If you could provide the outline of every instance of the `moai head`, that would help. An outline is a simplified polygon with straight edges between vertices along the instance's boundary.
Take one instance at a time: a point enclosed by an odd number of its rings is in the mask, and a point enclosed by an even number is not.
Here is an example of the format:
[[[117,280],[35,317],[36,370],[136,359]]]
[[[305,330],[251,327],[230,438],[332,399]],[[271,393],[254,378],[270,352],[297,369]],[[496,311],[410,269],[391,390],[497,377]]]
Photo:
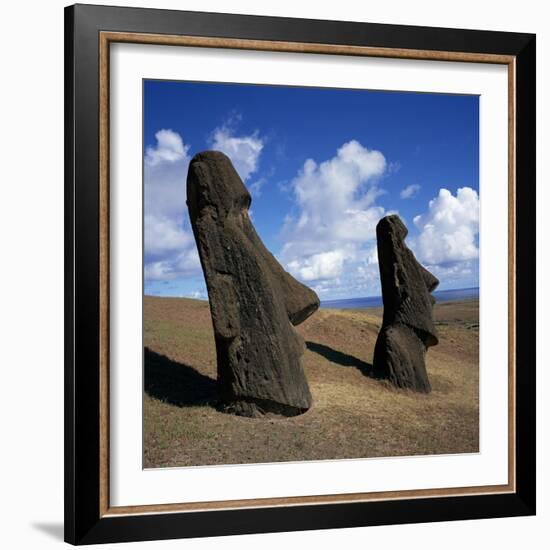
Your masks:
[[[439,284],[439,280],[419,263],[410,249],[406,246],[405,241],[408,231],[398,215],[390,215],[381,219],[376,228],[378,248],[378,256],[381,279],[384,308],[384,325],[403,324],[413,328],[426,347],[438,344],[438,339],[433,320],[432,311],[435,300],[431,293]]]
[[[230,213],[237,214],[245,213],[248,219],[248,212],[251,202],[251,196],[226,154],[216,151],[206,151],[196,155],[192,160],[189,167],[188,180],[187,193],[187,202],[192,220],[205,208],[211,209],[210,215],[216,218],[226,218]]]
[[[289,320],[295,326],[303,322],[319,308],[320,302],[315,292],[298,281],[282,268],[278,261],[267,249],[256,232],[248,213],[251,202],[250,194],[227,156],[219,151],[206,151],[196,155],[192,160],[189,167],[187,190],[187,202],[191,220],[203,220],[210,218],[218,224],[229,224],[228,227],[234,227],[243,232],[247,242],[254,250],[254,254],[259,255],[267,265],[274,283],[278,286],[283,297]]]

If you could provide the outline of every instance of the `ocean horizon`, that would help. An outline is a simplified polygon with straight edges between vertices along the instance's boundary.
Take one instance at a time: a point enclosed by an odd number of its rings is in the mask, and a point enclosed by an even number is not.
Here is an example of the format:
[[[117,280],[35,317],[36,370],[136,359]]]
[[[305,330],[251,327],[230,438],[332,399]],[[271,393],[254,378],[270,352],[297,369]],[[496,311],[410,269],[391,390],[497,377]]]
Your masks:
[[[331,300],[322,300],[320,307],[328,309],[360,309],[378,307],[383,307],[382,296],[372,296],[370,297],[364,297],[343,299]],[[479,299],[479,287],[473,287],[469,288],[455,289],[448,290],[434,291],[432,294],[437,302],[445,302],[465,300]]]

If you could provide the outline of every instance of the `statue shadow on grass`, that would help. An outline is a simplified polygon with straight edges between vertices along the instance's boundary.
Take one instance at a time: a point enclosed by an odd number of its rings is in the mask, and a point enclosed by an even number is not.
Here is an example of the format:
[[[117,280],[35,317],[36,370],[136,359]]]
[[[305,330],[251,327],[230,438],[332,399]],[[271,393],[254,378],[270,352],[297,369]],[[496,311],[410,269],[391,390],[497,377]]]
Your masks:
[[[338,365],[346,367],[355,367],[365,376],[372,377],[373,368],[372,364],[363,361],[353,356],[334,349],[326,345],[310,341],[306,341],[306,345],[309,350],[322,356],[329,361]]]
[[[179,407],[208,406],[216,407],[217,398],[216,381],[211,378],[200,373],[191,366],[172,360],[145,347],[144,352],[144,390],[149,396]]]

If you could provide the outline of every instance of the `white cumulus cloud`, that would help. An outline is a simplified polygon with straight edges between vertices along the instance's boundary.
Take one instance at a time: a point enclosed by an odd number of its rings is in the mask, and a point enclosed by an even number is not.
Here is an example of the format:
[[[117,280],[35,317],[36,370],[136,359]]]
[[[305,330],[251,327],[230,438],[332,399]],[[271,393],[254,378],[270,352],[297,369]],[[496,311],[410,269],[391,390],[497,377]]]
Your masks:
[[[144,273],[146,281],[161,280],[172,280],[184,274],[193,276],[200,274],[197,252],[188,217],[186,202],[186,184],[187,172],[190,159],[188,152],[190,148],[178,133],[169,129],[162,129],[155,134],[156,144],[146,149],[144,161],[144,248],[145,262]]]
[[[400,197],[403,199],[408,199],[413,197],[418,193],[421,188],[421,186],[417,184],[411,184],[403,189],[400,193]]]
[[[385,214],[384,208],[375,204],[376,199],[382,192],[376,184],[387,168],[386,159],[380,151],[368,149],[355,140],[342,144],[333,157],[320,163],[312,159],[306,160],[302,168],[290,184],[295,200],[296,213],[285,220],[282,235],[285,242],[279,257],[288,270],[299,279],[310,283],[322,293],[329,290],[337,291],[329,281],[350,287],[350,278],[362,277],[359,267],[366,268],[372,261],[372,244],[375,239],[376,222]]]
[[[145,264],[144,273],[146,281],[168,281],[183,277],[202,277],[202,272],[195,241],[192,232],[186,204],[186,182],[190,156],[190,145],[185,143],[181,135],[170,129],[162,129],[155,133],[156,144],[146,148],[144,159],[144,244]],[[226,125],[212,131],[211,147],[227,154],[231,159],[236,169],[244,181],[257,170],[260,155],[263,148],[263,141],[258,134],[236,136]],[[259,194],[264,181],[261,177],[252,186],[255,192]]]
[[[175,253],[160,260],[148,262],[145,266],[144,273],[145,279],[151,281],[168,281],[176,279],[182,276],[195,276],[201,274],[200,260],[196,246],[190,246],[179,253]]]
[[[170,162],[175,162],[186,157],[189,147],[183,143],[181,136],[176,132],[169,129],[160,129],[155,135],[157,143],[155,147],[148,147],[146,150],[145,163],[150,166],[154,166],[165,161]]]
[[[258,160],[264,146],[264,142],[257,132],[250,135],[236,136],[228,126],[223,126],[215,129],[212,135],[211,144],[212,149],[220,151],[226,154],[231,160],[236,170],[245,183],[252,173],[256,172],[258,168]]]
[[[448,189],[440,189],[438,196],[429,202],[428,212],[414,218],[414,223],[420,233],[413,241],[413,246],[419,259],[429,265],[433,265],[477,259],[479,254],[476,238],[479,232],[479,197],[477,192],[469,187],[459,188],[455,197]]]
[[[429,266],[429,270],[443,283],[449,288],[459,288],[467,286],[476,286],[479,281],[479,264],[476,258],[475,260],[470,260],[454,262],[449,264],[435,265]]]
[[[144,244],[146,255],[161,256],[173,252],[178,252],[186,247],[190,247],[193,237],[190,231],[184,231],[182,224],[177,219],[173,219],[146,214],[144,217]]]
[[[337,277],[342,273],[344,262],[347,258],[345,250],[331,250],[331,251],[314,254],[302,260],[295,259],[286,265],[290,270],[298,275],[303,281],[311,281],[325,279],[332,279]],[[354,257],[352,252],[351,257]]]

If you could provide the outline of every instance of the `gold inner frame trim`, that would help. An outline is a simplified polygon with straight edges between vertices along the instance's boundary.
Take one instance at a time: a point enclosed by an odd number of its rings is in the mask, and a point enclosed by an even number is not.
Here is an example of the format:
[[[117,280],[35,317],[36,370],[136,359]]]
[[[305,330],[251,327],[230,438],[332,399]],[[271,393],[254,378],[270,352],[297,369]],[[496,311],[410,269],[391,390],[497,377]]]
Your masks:
[[[99,507],[100,517],[266,507],[313,505],[390,500],[512,493],[516,491],[516,467],[515,407],[516,397],[515,287],[516,283],[515,203],[516,185],[515,154],[516,117],[515,95],[516,83],[515,56],[494,54],[353,46],[346,45],[237,39],[195,36],[113,32],[101,31],[99,35],[99,122],[99,141],[100,161],[99,200],[100,326],[100,418],[100,468]],[[253,499],[111,507],[109,496],[109,260],[109,229],[110,225],[109,198],[109,128],[110,43],[127,43],[265,51],[442,61],[485,63],[507,65],[508,71],[508,310],[509,318],[508,343],[508,484],[500,485],[326,495]]]

